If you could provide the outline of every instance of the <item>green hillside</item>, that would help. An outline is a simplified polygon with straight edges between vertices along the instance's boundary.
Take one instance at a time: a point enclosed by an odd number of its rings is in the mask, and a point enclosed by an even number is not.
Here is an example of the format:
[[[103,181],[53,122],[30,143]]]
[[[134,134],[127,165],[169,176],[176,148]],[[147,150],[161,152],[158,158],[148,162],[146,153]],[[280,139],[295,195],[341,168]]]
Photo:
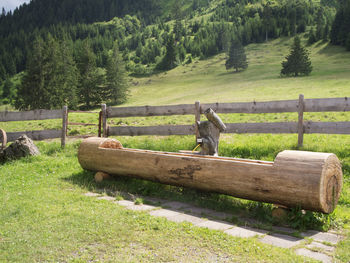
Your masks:
[[[225,54],[223,53],[206,60],[197,60],[192,64],[180,66],[170,71],[143,78],[133,78],[130,98],[125,105],[157,105],[187,103],[193,103],[197,100],[204,102],[260,101],[290,99],[297,99],[299,94],[304,94],[306,98],[318,98],[350,96],[350,53],[341,47],[332,46],[327,43],[321,41],[309,47],[311,61],[314,69],[310,76],[295,78],[284,78],[280,76],[281,63],[289,52],[290,46],[292,42],[292,38],[281,38],[267,43],[247,45],[246,50],[249,66],[246,71],[238,73],[225,70]]]

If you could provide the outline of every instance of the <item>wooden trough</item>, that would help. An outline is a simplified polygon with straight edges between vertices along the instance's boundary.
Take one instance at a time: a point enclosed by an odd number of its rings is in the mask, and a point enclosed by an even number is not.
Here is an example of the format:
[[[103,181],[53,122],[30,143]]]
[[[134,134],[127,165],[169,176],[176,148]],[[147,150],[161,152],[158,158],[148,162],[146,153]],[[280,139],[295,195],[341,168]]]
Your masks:
[[[123,148],[119,142],[112,139],[92,137],[81,142],[78,154],[79,162],[84,169],[116,175],[130,176],[172,185],[183,186],[214,192],[226,194],[241,198],[293,207],[299,206],[303,209],[327,213],[331,213],[336,206],[341,192],[343,177],[340,162],[335,154],[285,150],[278,154],[274,162],[221,157],[203,156],[191,154],[164,152]]]

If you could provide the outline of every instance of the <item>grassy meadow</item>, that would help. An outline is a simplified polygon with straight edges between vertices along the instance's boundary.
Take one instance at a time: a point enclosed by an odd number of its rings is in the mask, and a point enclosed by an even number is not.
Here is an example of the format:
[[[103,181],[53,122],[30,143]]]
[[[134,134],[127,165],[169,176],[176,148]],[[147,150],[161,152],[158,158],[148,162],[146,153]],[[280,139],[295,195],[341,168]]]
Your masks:
[[[37,143],[42,153],[40,156],[28,158],[0,165],[0,201],[2,205],[0,215],[0,262],[170,262],[305,262],[309,260],[295,255],[292,250],[273,247],[258,242],[255,238],[243,239],[230,237],[220,232],[198,228],[188,224],[177,224],[142,213],[128,211],[112,203],[83,196],[87,190],[121,198],[126,194],[150,196],[182,201],[218,210],[232,212],[235,216],[227,219],[238,225],[247,224],[246,218],[256,218],[259,223],[253,226],[269,230],[274,225],[288,225],[296,229],[295,235],[306,229],[332,230],[344,232],[345,239],[337,245],[333,260],[340,262],[350,262],[350,234],[350,135],[305,135],[303,150],[330,152],[336,153],[343,165],[344,179],[343,191],[336,210],[330,215],[308,212],[304,215],[299,210],[293,210],[284,221],[278,220],[271,217],[272,206],[222,195],[205,193],[185,188],[168,186],[140,180],[118,177],[111,181],[96,184],[93,180],[93,173],[83,171],[77,161],[77,149],[80,141],[71,140],[66,149],[61,150],[57,140]],[[248,70],[239,73],[227,72],[224,65],[226,59],[224,54],[178,67],[171,71],[141,78],[133,78],[129,101],[124,106],[157,105],[192,103],[198,100],[202,103],[219,102],[257,101],[297,99],[300,93],[307,98],[343,97],[350,96],[350,52],[321,42],[308,47],[314,70],[309,77],[283,78],[279,76],[282,61],[289,51],[291,39],[285,38],[261,44],[253,44],[246,47],[249,64]],[[219,152],[222,156],[268,160],[273,160],[280,150],[296,149],[297,135],[246,134],[226,134],[221,137]],[[140,136],[142,137],[117,137],[125,147],[167,151],[191,150],[196,146],[193,136]],[[194,116],[173,116],[169,117],[117,118],[108,121],[110,125],[135,125],[189,124],[194,122]],[[223,122],[262,122],[297,121],[297,113],[279,114],[222,114]],[[61,120],[36,121],[0,123],[0,128],[10,131],[49,129],[61,129]],[[304,119],[316,121],[349,121],[350,114],[345,112],[335,113],[306,113]],[[97,108],[95,114],[70,113],[68,118],[70,122],[98,123]],[[68,135],[97,134],[97,127],[69,126]]]

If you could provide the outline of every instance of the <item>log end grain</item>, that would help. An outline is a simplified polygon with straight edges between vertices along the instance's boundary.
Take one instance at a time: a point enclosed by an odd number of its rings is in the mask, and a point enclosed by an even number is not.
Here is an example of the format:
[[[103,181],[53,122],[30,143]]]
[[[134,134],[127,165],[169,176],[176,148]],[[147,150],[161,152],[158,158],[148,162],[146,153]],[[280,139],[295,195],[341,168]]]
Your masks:
[[[322,172],[320,188],[320,201],[323,213],[331,213],[335,208],[337,204],[340,197],[343,181],[343,176],[340,162],[336,155],[332,154],[325,160]]]
[[[102,172],[97,172],[94,177],[95,181],[95,182],[99,183],[103,181],[103,180],[110,179],[110,175],[108,173]]]

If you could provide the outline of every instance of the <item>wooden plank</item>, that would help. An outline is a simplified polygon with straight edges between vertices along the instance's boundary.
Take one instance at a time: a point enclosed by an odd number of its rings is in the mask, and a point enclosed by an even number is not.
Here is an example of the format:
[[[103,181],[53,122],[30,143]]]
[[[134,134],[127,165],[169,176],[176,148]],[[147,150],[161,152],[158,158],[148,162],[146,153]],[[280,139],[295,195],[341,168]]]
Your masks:
[[[309,121],[305,123],[305,133],[312,134],[312,133],[327,134],[350,134],[350,122],[313,122]]]
[[[175,126],[169,125],[165,126],[142,126],[138,127],[132,126],[110,127],[109,128],[108,136],[132,136],[153,135],[163,136],[176,135],[191,135],[195,134],[195,129],[194,125],[177,125]]]
[[[107,114],[108,118],[119,117],[136,117],[155,116],[159,116],[182,115],[190,115],[195,113],[195,110],[193,104],[184,104],[180,105],[158,106],[151,106],[129,107],[107,107]]]
[[[35,110],[33,111],[13,112],[7,112],[9,111],[1,112],[0,113],[0,122],[15,121],[39,120],[52,119],[58,119],[62,118],[62,110]]]
[[[30,138],[34,140],[38,140],[38,141],[42,140],[58,138],[61,138],[62,132],[62,130],[40,130],[38,131],[29,131],[15,132],[11,132],[7,133],[8,142],[14,141],[19,137],[24,134],[25,134]]]
[[[284,133],[297,133],[298,131],[298,123],[296,122],[278,122],[274,123],[230,123],[226,124],[227,128],[224,133],[273,133],[277,134]]]
[[[64,148],[66,143],[67,128],[68,118],[68,107],[66,106],[64,106],[62,110],[62,124],[61,141],[61,147]]]
[[[341,112],[346,111],[350,111],[350,98],[346,97],[342,98],[334,98],[314,99],[306,99],[305,102],[305,112],[326,112],[339,111]]]
[[[304,127],[303,123],[304,115],[304,110],[305,106],[304,101],[304,95],[301,94],[299,97],[298,114],[298,147],[302,147],[303,145],[303,141]]]
[[[200,103],[201,102],[197,101],[195,103],[195,128],[196,142],[197,144],[197,140],[200,136],[199,131],[197,124],[199,121],[200,123]]]
[[[102,104],[101,107],[102,115],[102,119],[103,137],[108,137],[108,135],[107,120],[108,116],[106,104]]]
[[[207,108],[211,108],[217,113],[270,113],[293,112],[297,112],[298,108],[298,100],[282,100],[280,101],[255,102],[233,103],[222,103],[206,104],[202,104],[201,109],[202,114]]]

